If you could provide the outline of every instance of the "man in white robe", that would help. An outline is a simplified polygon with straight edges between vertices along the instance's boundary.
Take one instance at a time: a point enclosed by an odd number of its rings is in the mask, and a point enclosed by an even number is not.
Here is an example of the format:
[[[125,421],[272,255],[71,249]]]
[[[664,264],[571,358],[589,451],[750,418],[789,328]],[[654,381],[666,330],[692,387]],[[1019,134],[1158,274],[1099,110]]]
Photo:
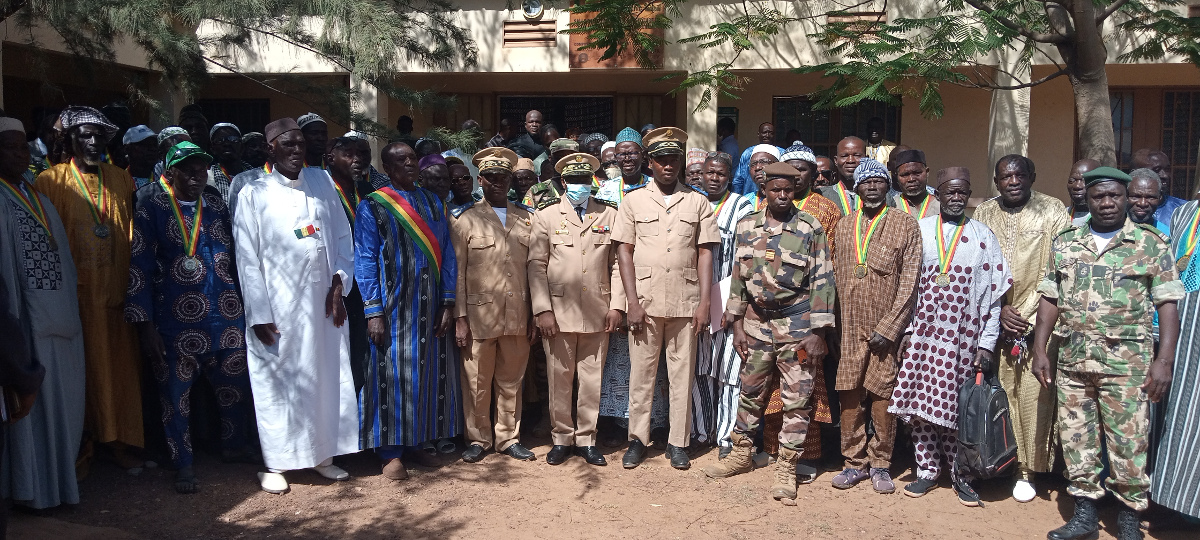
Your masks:
[[[350,475],[332,464],[332,457],[358,451],[357,405],[349,359],[348,330],[342,296],[349,292],[353,277],[353,246],[351,229],[331,181],[320,170],[304,168],[305,139],[294,119],[284,118],[267,125],[265,132],[270,148],[269,173],[248,182],[239,194],[239,210],[234,217],[234,236],[247,325],[248,362],[263,456],[268,472],[259,474],[263,490],[281,494],[289,488],[282,472],[309,467],[331,480],[346,480]]]

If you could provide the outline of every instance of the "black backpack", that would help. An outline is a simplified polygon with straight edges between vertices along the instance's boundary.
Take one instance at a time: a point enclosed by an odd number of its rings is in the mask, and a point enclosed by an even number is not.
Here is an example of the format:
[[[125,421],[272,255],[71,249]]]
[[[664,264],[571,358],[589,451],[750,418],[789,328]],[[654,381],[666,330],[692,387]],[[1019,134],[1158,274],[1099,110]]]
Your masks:
[[[983,373],[977,373],[975,379],[963,385],[958,395],[958,451],[955,464],[959,475],[979,479],[992,478],[1003,474],[1017,462],[1017,448],[1009,412],[1009,402],[1006,394],[994,377],[984,378]]]

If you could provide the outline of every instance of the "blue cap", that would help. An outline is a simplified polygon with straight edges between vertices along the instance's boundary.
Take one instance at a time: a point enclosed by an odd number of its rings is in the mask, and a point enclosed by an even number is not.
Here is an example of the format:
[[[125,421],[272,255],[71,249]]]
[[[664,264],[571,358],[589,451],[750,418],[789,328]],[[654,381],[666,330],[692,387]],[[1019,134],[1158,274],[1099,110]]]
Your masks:
[[[625,142],[633,142],[641,146],[642,144],[642,136],[638,131],[630,127],[626,127],[616,136],[615,142],[619,144]]]
[[[853,175],[855,187],[864,180],[870,178],[882,178],[886,180],[890,178],[890,174],[884,165],[873,159],[864,157],[854,171]]]

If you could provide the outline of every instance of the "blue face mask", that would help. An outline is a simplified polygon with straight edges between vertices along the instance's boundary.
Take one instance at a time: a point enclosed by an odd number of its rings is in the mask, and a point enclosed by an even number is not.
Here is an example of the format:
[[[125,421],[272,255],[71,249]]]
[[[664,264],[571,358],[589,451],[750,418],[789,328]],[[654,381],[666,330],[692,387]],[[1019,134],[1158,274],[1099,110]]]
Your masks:
[[[591,193],[591,186],[588,184],[567,184],[565,196],[571,201],[573,205],[578,205],[587,200]]]

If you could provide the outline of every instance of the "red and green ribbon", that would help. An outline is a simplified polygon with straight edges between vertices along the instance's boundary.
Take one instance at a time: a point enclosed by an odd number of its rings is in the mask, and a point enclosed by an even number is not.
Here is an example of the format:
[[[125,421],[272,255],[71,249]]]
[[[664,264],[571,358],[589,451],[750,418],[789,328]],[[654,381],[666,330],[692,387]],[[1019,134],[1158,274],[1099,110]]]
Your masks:
[[[932,197],[927,194],[920,208],[918,219],[925,218],[930,205],[930,201]],[[900,196],[899,199],[906,213],[911,213],[911,206],[903,196]]]
[[[946,275],[949,271],[949,266],[960,243],[961,238],[967,218],[964,217],[961,222],[957,225],[954,231],[949,249],[947,250],[942,227],[944,222],[939,214],[936,234],[936,238],[938,250],[940,273]]]
[[[884,207],[880,213],[872,220],[868,223],[865,237],[861,237],[863,212],[859,212],[856,216],[856,226],[854,238],[856,251],[859,265],[866,265],[869,243],[878,224],[887,212],[887,207]]]
[[[356,215],[355,209],[360,199],[356,193],[352,193],[355,198],[355,204],[352,206],[343,189],[336,180],[333,180],[333,184],[345,209],[349,215],[352,223],[355,219]]]
[[[838,195],[838,203],[841,208],[844,215],[848,215],[851,210],[850,198],[842,183],[840,181],[835,183],[834,188]]]
[[[192,230],[188,232],[184,216],[182,212],[182,206],[178,200],[171,184],[165,181],[165,177],[161,177],[159,181],[163,188],[170,197],[173,213],[177,223],[184,245],[184,250],[187,257],[194,257],[198,246],[199,234],[201,226],[203,209],[202,196],[197,198]]]
[[[96,225],[103,225],[106,217],[107,194],[104,188],[103,175],[102,168],[97,167],[97,193],[94,198],[88,189],[76,164],[74,158],[70,162],[70,168],[76,180],[81,191],[86,197],[88,201],[90,210]]]
[[[397,219],[403,229],[416,243],[419,249],[433,262],[435,271],[435,281],[440,279],[440,275],[442,264],[442,247],[428,224],[417,211],[401,194],[391,187],[383,187],[367,196],[379,203]]]
[[[17,199],[19,203],[35,220],[45,231],[49,238],[53,239],[53,232],[50,228],[46,212],[36,192],[31,192],[32,197],[26,197],[24,193],[19,189],[6,181],[0,180],[0,185],[2,185]]]
[[[1198,226],[1200,226],[1200,211],[1196,211],[1189,225],[1184,231],[1182,236],[1183,242],[1180,243],[1183,248],[1183,253],[1177,254],[1177,260],[1182,259],[1185,257],[1190,258],[1194,254],[1197,244],[1197,240]]]
[[[714,206],[713,213],[714,217],[719,216],[721,211],[726,204],[730,199],[730,194],[727,190],[726,192],[718,202]]]

